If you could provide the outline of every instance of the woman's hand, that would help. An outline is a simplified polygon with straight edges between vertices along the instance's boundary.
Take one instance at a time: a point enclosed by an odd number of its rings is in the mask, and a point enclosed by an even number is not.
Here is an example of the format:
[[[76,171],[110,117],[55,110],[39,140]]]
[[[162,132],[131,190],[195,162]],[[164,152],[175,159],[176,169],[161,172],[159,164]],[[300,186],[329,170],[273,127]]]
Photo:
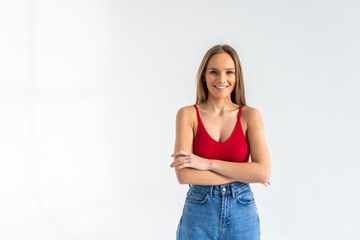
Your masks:
[[[188,167],[200,170],[209,170],[210,161],[205,158],[200,157],[192,153],[188,153],[183,151],[179,151],[177,152],[172,154],[171,157],[174,157],[174,160],[170,166],[171,167],[175,167],[176,169],[180,169],[186,167]]]
[[[208,159],[200,157],[192,153],[188,153],[184,151],[179,151],[177,152],[172,154],[171,157],[174,157],[174,161],[171,163],[170,167],[174,167],[177,169],[188,167],[200,170],[209,170],[210,161]],[[267,183],[261,183],[267,187],[271,185],[270,179]]]
[[[265,185],[267,187],[269,187],[271,184],[270,180],[267,182],[262,184]]]

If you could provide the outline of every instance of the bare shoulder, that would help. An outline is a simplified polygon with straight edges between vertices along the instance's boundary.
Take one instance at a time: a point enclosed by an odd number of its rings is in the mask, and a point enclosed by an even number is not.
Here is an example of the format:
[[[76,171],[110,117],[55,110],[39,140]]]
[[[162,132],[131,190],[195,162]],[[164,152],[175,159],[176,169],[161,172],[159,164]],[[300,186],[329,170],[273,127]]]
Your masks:
[[[260,123],[263,124],[262,116],[260,112],[257,108],[249,106],[243,106],[242,111],[242,117],[243,117],[245,121],[247,126],[256,125]]]
[[[193,126],[194,115],[196,118],[196,110],[193,105],[186,105],[188,106],[184,106],[178,109],[177,114],[177,120],[181,121],[186,122],[192,126]]]
[[[175,145],[174,152],[182,150],[188,152],[192,152],[193,136],[194,133],[193,128],[193,119],[192,115],[193,113],[193,109],[191,109],[191,106],[185,106],[178,109],[176,117],[176,132]]]
[[[187,105],[185,106],[184,106],[180,108],[179,107],[178,113],[180,111],[188,113],[194,111],[195,111],[195,109],[193,105]]]
[[[188,106],[184,106],[180,108],[179,107],[177,114],[182,116],[185,117],[191,118],[195,113],[196,115],[196,110],[193,105],[186,105]]]

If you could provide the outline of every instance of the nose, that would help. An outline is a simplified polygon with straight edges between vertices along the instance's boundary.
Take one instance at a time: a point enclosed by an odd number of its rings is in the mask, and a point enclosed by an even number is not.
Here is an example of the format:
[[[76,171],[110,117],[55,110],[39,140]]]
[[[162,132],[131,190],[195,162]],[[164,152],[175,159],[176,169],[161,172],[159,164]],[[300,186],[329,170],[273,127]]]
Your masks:
[[[225,83],[227,79],[226,73],[222,73],[220,77],[220,79],[221,83]]]

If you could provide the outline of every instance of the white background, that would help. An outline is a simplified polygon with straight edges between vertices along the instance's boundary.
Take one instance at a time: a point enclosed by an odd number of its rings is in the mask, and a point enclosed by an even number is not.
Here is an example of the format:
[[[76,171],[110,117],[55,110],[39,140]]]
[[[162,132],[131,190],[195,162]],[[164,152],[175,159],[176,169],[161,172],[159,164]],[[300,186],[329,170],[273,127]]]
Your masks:
[[[177,181],[174,169],[169,167],[174,147],[176,111],[181,107],[195,103],[195,74],[205,52],[215,44],[229,44],[237,50],[244,70],[246,101],[249,106],[257,108],[263,116],[266,138],[271,157],[271,187],[251,182],[261,221],[261,235],[264,240],[313,239],[356,239],[360,233],[360,199],[358,179],[359,161],[360,112],[357,105],[360,101],[358,64],[360,59],[359,2],[355,1],[280,1],[189,1],[9,1],[0,1],[0,239],[30,240],[107,239],[175,239],[175,233],[189,185],[180,185]]]

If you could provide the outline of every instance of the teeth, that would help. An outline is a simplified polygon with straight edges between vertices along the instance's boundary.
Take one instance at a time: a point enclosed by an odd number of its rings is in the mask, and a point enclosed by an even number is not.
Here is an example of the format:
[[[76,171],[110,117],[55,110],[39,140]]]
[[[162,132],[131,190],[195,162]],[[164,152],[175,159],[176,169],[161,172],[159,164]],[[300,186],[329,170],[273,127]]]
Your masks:
[[[229,86],[219,87],[215,85],[214,86],[219,89],[223,89],[227,87]]]

